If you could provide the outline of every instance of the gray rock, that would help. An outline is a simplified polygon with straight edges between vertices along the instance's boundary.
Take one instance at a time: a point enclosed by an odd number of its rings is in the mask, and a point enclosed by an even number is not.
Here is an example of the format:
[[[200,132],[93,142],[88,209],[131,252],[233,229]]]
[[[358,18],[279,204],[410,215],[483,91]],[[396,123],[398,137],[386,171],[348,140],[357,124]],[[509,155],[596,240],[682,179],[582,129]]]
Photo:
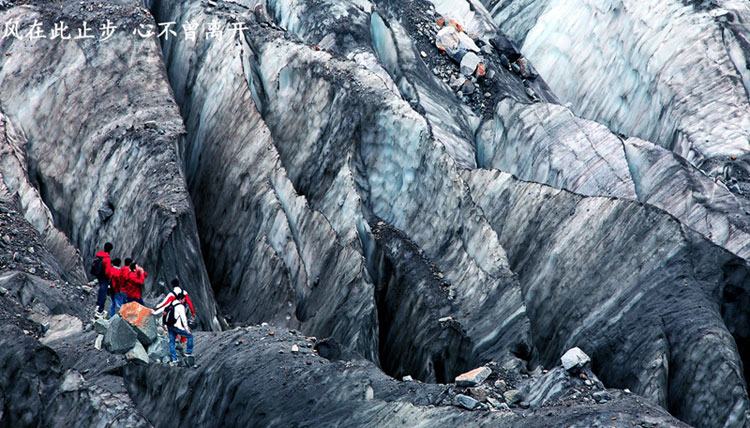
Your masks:
[[[522,396],[519,390],[513,389],[512,389],[503,393],[503,397],[506,403],[510,405],[515,404],[521,401],[522,400]]]
[[[106,334],[107,330],[108,329],[110,324],[110,320],[101,318],[99,318],[94,321],[93,325],[96,332],[102,335]]]
[[[462,394],[458,394],[454,399],[454,405],[462,407],[471,410],[475,409],[480,403],[476,400],[468,396]]]
[[[149,346],[156,338],[158,333],[157,328],[156,319],[151,313],[149,309],[135,302],[131,302],[121,307],[120,312],[120,316],[130,324],[137,335],[138,339],[144,346]]]
[[[136,341],[134,346],[129,351],[124,354],[127,359],[136,359],[141,361],[145,363],[149,363],[149,357],[144,347],[140,342]]]
[[[168,336],[159,334],[152,344],[148,346],[148,356],[151,361],[158,361],[164,358],[170,358],[169,343]]]
[[[591,362],[590,357],[586,354],[578,347],[575,347],[568,350],[561,358],[561,362],[563,366],[566,370],[571,371],[577,372]]]
[[[96,336],[95,343],[94,345],[95,349],[100,350],[102,349],[103,340],[104,338],[104,334],[100,334]]]
[[[46,316],[44,323],[49,325],[49,327],[42,338],[39,340],[43,343],[48,344],[55,341],[79,334],[83,331],[83,324],[80,319],[71,315],[65,314]]]
[[[123,354],[132,349],[137,341],[137,335],[132,326],[120,317],[117,315],[110,320],[109,327],[105,333],[103,343],[105,348],[110,352]]]
[[[491,369],[489,367],[483,366],[462,374],[456,377],[455,382],[457,386],[475,386],[480,384],[486,380],[491,373]]]
[[[2,239],[5,244],[10,244],[11,240],[10,236],[6,234],[4,235],[3,235]]]
[[[460,70],[463,75],[468,76],[473,75],[478,65],[482,61],[480,57],[472,52],[469,52],[461,58]]]
[[[59,389],[63,392],[70,392],[80,390],[84,383],[84,378],[78,371],[74,370],[68,370],[65,374],[62,382]]]

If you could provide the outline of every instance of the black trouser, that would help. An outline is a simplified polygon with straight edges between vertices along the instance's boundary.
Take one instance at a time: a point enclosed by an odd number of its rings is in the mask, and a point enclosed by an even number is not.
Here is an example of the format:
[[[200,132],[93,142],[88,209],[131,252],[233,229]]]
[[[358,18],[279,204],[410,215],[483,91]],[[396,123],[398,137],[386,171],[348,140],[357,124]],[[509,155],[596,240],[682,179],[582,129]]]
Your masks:
[[[105,279],[99,279],[99,288],[97,298],[97,312],[103,312],[105,303],[108,295],[108,290],[110,286],[109,280]]]

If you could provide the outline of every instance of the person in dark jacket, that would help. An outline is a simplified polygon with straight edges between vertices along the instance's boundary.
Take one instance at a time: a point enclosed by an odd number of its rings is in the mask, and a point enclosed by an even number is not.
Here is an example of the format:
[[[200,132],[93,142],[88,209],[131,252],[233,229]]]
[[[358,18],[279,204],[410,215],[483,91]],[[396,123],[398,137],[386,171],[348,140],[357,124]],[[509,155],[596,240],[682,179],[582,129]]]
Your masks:
[[[103,318],[107,315],[104,311],[104,307],[111,282],[107,273],[111,268],[110,252],[113,248],[113,243],[107,242],[104,246],[104,250],[96,253],[94,262],[92,265],[92,272],[96,277],[99,286],[96,304],[96,318]],[[95,265],[97,267],[95,273],[94,269]]]

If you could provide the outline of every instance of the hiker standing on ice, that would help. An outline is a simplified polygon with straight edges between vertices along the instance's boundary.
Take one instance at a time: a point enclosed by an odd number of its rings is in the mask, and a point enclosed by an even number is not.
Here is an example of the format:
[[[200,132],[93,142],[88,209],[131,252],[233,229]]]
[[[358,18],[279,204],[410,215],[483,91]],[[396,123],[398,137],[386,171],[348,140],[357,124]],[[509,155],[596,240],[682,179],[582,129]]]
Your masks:
[[[178,362],[175,342],[177,335],[182,336],[187,338],[186,358],[192,355],[193,349],[193,336],[188,324],[185,305],[186,299],[186,295],[182,292],[177,295],[175,300],[166,306],[156,310],[152,310],[152,314],[156,315],[162,312],[166,313],[163,318],[164,323],[168,330],[170,342],[171,364],[174,365]]]
[[[97,278],[99,287],[97,297],[95,318],[105,318],[107,314],[103,311],[111,281],[106,272],[111,271],[111,262],[109,253],[113,248],[113,244],[107,241],[104,246],[104,250],[97,252],[91,266],[90,271],[91,274]]]

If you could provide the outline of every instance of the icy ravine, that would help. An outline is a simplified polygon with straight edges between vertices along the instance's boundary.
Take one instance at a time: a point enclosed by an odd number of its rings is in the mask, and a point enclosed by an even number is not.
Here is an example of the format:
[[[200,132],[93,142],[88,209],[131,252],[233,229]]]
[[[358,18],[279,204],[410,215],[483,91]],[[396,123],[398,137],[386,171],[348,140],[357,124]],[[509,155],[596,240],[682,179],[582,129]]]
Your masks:
[[[206,328],[220,328],[216,306],[201,256],[194,215],[177,152],[177,140],[184,128],[166,79],[156,39],[141,39],[122,29],[107,40],[38,40],[33,43],[15,42],[10,37],[2,40],[2,50],[11,54],[3,55],[0,70],[0,106],[10,119],[23,130],[29,141],[27,157],[31,176],[38,182],[41,196],[53,214],[56,224],[89,261],[106,240],[115,243],[115,256],[131,256],[149,271],[146,293],[160,280],[167,282],[178,275],[197,304],[201,323]],[[62,7],[36,6],[18,6],[1,12],[3,21],[56,20],[86,17],[98,27],[108,19],[116,18],[126,28],[153,21],[136,1],[102,5],[90,13],[84,6],[65,3]],[[88,90],[80,90],[80,82],[86,82]],[[54,64],[54,73],[49,72],[49,64]]]
[[[735,14],[716,6],[703,8],[676,1],[651,1],[609,0],[600,3],[587,0],[565,1],[506,1],[485,1],[499,26],[522,46],[522,51],[533,63],[561,100],[571,103],[576,114],[604,123],[617,132],[642,138],[672,150],[713,176],[721,175],[722,180],[737,180],[744,191],[749,190],[747,155],[750,150],[750,104],[743,81],[747,81],[747,52],[747,32],[737,20],[745,14],[746,6],[738,6]],[[735,2],[721,2],[731,8]]]
[[[505,360],[512,357],[512,353],[528,354],[528,321],[525,317],[519,288],[507,266],[503,250],[491,238],[494,234],[471,200],[450,156],[431,138],[425,121],[389,89],[382,77],[364,68],[290,40],[286,34],[253,23],[252,30],[245,33],[248,49],[243,52],[244,72],[248,78],[253,97],[272,136],[272,140],[296,192],[305,196],[310,208],[324,214],[340,237],[357,236],[371,264],[374,241],[367,224],[379,218],[401,230],[424,251],[424,256],[442,271],[456,296],[448,315],[470,314],[464,320],[475,358]],[[220,3],[216,9],[203,6],[207,15],[246,10],[233,5]],[[420,357],[419,372],[432,379],[436,378],[429,359]],[[434,320],[431,329],[440,334],[439,314],[428,314]],[[382,279],[376,266],[370,265],[370,274]],[[423,316],[413,307],[410,316]],[[498,318],[506,320],[502,325],[495,324]],[[435,337],[431,332],[424,337]]]
[[[163,49],[171,84],[185,120],[187,131],[183,144],[186,172],[196,214],[208,271],[222,309],[239,321],[255,323],[266,321],[301,329],[311,335],[322,337],[333,336],[345,346],[374,361],[378,362],[377,327],[373,287],[367,272],[355,225],[351,224],[351,234],[343,230],[340,237],[321,213],[310,208],[305,197],[297,194],[282,165],[271,134],[254,103],[243,61],[244,39],[227,37],[212,41],[201,35],[195,41],[173,38],[164,44]],[[200,3],[158,2],[152,5],[154,16],[163,21],[195,22],[201,26],[215,19],[215,15],[204,13]],[[346,194],[351,189],[335,188],[334,194]],[[356,213],[344,211],[343,215],[353,217]],[[225,78],[215,79],[219,73]]]
[[[563,350],[577,344],[595,359],[597,372],[607,385],[630,389],[662,405],[679,418],[695,426],[743,426],[749,422],[750,410],[741,359],[729,330],[742,330],[748,315],[746,305],[750,272],[746,263],[679,224],[675,219],[659,210],[633,202],[607,198],[585,197],[534,183],[521,182],[499,171],[465,171],[473,195],[490,219],[509,255],[511,266],[519,275],[532,324],[533,336],[543,363],[551,364]],[[603,250],[620,257],[602,257]]]

